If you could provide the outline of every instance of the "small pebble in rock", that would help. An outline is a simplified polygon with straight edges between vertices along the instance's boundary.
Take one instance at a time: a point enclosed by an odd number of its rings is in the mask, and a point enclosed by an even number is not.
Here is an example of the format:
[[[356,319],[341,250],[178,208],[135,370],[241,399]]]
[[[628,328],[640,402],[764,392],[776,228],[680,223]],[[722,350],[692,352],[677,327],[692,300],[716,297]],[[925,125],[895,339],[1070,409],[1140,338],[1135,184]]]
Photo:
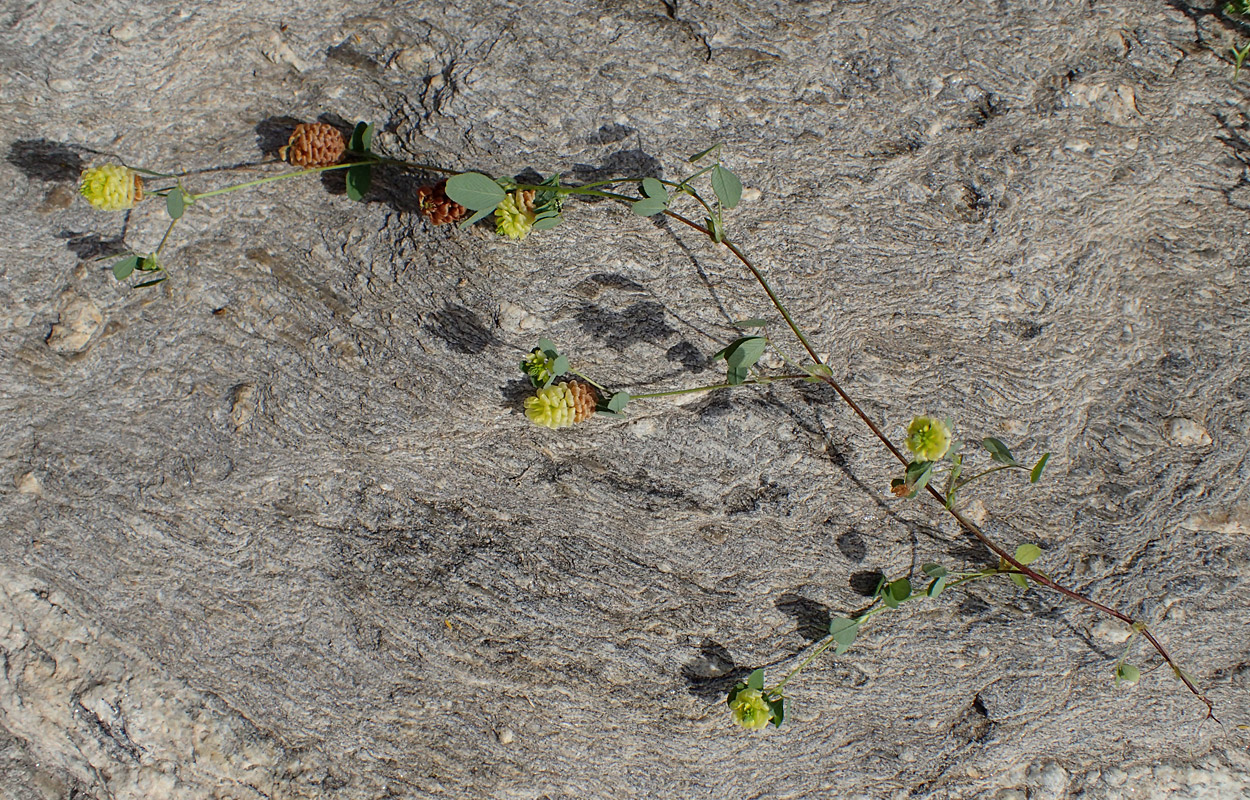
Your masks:
[[[88,298],[70,295],[61,312],[57,323],[53,324],[45,341],[51,350],[66,355],[84,350],[93,336],[103,323],[103,315],[97,306]]]
[[[513,730],[509,728],[505,728],[497,731],[497,738],[500,744],[507,745],[511,744],[515,738],[515,734]]]
[[[37,475],[32,472],[27,472],[17,478],[15,482],[18,493],[29,494],[38,496],[42,494],[42,486]]]
[[[1211,444],[1212,440],[1207,430],[1196,422],[1185,418],[1174,418],[1167,421],[1166,429],[1167,435],[1175,444],[1182,446],[1206,446]]]

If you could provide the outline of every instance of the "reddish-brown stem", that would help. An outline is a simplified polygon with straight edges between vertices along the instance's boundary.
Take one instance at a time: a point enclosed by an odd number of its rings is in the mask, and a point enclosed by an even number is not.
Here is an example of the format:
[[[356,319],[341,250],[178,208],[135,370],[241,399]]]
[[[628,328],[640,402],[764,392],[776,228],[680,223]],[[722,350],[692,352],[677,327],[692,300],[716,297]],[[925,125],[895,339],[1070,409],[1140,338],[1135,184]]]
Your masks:
[[[1064,596],[1128,624],[1141,633],[1191,692],[1207,706],[1207,717],[1218,720],[1213,713],[1213,702],[1199,690],[1176,664],[1167,650],[1144,625],[1125,614],[1064,586],[1021,563],[957,510],[947,504],[946,497],[930,484],[926,486],[929,495],[943,507],[961,526],[1001,559],[1027,578]],[[822,360],[757,267],[729,240],[720,241],[754,276],[814,362],[823,366]],[[831,376],[816,375],[836,392],[901,464],[906,465],[910,462],[904,454]],[[665,210],[665,215],[711,237],[711,231],[676,212]]]

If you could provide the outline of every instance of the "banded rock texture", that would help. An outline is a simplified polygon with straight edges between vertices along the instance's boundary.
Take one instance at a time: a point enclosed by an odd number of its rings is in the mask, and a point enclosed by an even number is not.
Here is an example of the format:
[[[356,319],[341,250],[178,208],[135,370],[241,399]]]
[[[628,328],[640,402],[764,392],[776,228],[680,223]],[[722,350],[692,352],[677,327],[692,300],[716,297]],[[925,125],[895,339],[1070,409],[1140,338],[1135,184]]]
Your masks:
[[[1246,75],[1234,82],[1228,49],[1250,36],[1236,18],[1187,2],[509,2],[85,4],[9,2],[0,13],[0,211],[8,228],[0,285],[0,798],[348,798],[1243,797],[1250,788],[1250,630],[1247,625],[1250,406]],[[415,189],[435,179],[380,168],[365,204],[350,203],[335,176],[273,184],[190,207],[166,253],[172,279],[148,291],[119,286],[98,257],[154,248],[166,225],[159,201],[125,214],[96,212],[75,196],[78,170],[110,159],[170,172],[272,159],[297,120],[346,124],[377,121],[377,149],[399,157],[500,174],[564,171],[566,181],[683,173],[683,158],[718,140],[748,189],[728,228],[776,282],[843,383],[896,438],[916,412],[952,417],[965,442],[994,434],[1025,455],[1054,452],[1043,484],[989,483],[968,498],[1005,545],[1037,541],[1048,573],[1148,621],[1216,702],[1223,725],[1202,724],[1202,707],[1137,647],[1140,686],[1111,686],[1125,632],[1049,593],[988,584],[909,606],[868,627],[848,654],[819,659],[792,692],[787,726],[750,735],[729,722],[723,691],[750,668],[790,665],[833,616],[864,606],[854,587],[875,570],[899,576],[927,561],[979,567],[988,557],[928,505],[891,498],[892,460],[825,388],[787,385],[629,407],[629,421],[596,420],[556,433],[526,423],[518,361],[544,335],[611,386],[677,388],[717,379],[708,357],[735,335],[731,320],[774,315],[748,273],[692,232],[606,202],[570,202],[565,225],[518,242],[422,221]],[[193,192],[281,168],[197,177]]]

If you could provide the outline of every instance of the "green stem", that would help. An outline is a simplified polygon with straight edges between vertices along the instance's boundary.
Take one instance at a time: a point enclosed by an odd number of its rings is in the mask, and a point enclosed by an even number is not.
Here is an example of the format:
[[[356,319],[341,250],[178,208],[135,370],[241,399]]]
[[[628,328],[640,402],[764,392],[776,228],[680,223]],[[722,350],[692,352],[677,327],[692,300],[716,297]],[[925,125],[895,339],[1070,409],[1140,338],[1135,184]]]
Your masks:
[[[1190,692],[1207,706],[1207,717],[1215,719],[1212,701],[1180,670],[1164,645],[1141,623],[1127,615],[1064,586],[1021,563],[970,520],[948,503],[944,494],[930,483],[925,487],[930,497],[939,503],[959,524],[992,552],[1029,579],[1083,605],[1137,627],[1144,637],[1174,671]],[[751,272],[804,348],[818,365],[823,363],[807,338],[757,267],[730,240],[724,239],[720,242]],[[903,453],[831,376],[816,376],[832,387],[839,396],[856,414],[900,463],[906,466],[909,460]],[[665,210],[665,214],[710,237],[711,233],[708,229],[670,210]]]
[[[733,388],[740,386],[747,386],[766,385],[776,381],[802,379],[807,379],[811,377],[808,373],[799,375],[789,375],[779,376],[762,379],[749,380],[739,384],[724,383],[676,390],[630,395],[630,400],[649,399],[674,396]]]
[[[976,480],[987,475],[1006,469],[1015,469],[1028,470],[1028,468],[1018,464],[1016,465],[1002,465],[991,468],[983,472],[968,478],[960,482],[955,485],[955,492]]]
[[[173,229],[180,218],[172,218],[162,238],[153,254],[159,265],[159,257],[167,243]]]
[[[822,642],[811,654],[789,672],[774,686],[769,690],[774,693],[781,691],[785,685],[818,657],[829,649],[836,642],[830,634]],[[856,625],[862,625],[864,621],[880,613],[890,610],[887,606],[879,606],[875,608],[871,608],[854,618]]]
[[[308,168],[294,172],[280,174],[233,185],[210,191],[196,194],[187,194],[192,202],[215,196],[226,194],[247,188],[277,181],[299,177],[305,175],[343,169],[366,164],[377,163],[373,160],[368,161],[360,161],[334,165]]]
[[[774,693],[780,692],[787,683],[835,643],[834,638],[830,635],[821,640],[821,644],[807,657],[799,664],[788,672],[779,682],[767,691]],[[953,588],[965,583],[1000,574],[1000,570],[992,569],[963,576],[955,581],[947,584],[947,588]],[[885,605],[879,605],[865,611],[857,616],[852,618],[857,625],[862,625],[868,618],[893,609]],[[914,593],[898,602],[903,603],[914,600],[926,599],[927,595],[920,593]]]
[[[581,373],[570,369],[570,373],[586,381],[605,394],[609,391],[603,386]]]
[[[360,157],[370,157],[373,159],[372,163],[376,163],[402,167],[413,170],[418,171],[432,172],[449,175],[455,175],[462,174],[464,170],[457,170],[444,168],[433,165],[405,161],[400,159],[378,156],[374,154],[362,154],[352,151],[352,155]]]

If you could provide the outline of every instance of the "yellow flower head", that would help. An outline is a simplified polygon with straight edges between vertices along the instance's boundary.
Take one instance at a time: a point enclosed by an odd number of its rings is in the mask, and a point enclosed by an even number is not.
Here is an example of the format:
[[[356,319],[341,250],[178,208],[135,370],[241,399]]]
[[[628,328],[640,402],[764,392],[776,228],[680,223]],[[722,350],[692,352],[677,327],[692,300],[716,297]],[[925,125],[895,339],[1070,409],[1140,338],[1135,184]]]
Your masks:
[[[951,444],[951,431],[947,424],[935,418],[924,416],[914,417],[907,431],[906,447],[916,456],[917,461],[936,461],[945,455]]]
[[[532,228],[536,218],[533,208],[532,191],[528,192],[516,191],[506,193],[505,198],[495,210],[496,224],[497,234],[517,240],[525,238]]]
[[[524,404],[526,416],[535,424],[555,429],[573,425],[576,420],[576,399],[568,384],[562,383],[538,389],[535,395],[525,399]]]
[[[102,210],[111,211],[130,209],[142,198],[142,180],[135,171],[120,165],[110,164],[84,170],[81,177],[80,192],[93,206]]]
[[[729,706],[737,723],[748,730],[757,730],[766,726],[772,718],[773,713],[760,690],[756,689],[746,688],[739,690]]]

